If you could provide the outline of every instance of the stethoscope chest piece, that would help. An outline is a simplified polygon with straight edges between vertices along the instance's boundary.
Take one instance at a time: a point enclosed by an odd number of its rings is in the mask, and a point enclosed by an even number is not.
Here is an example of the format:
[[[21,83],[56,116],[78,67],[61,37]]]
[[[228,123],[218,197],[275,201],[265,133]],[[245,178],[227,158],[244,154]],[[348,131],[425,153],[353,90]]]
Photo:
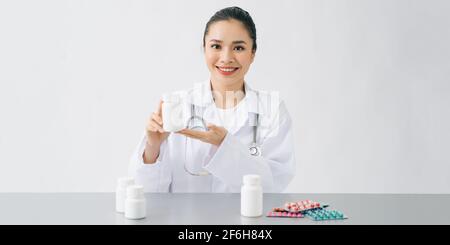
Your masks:
[[[252,156],[259,156],[261,155],[261,151],[259,146],[255,145],[251,145],[253,146],[250,146],[249,151]]]

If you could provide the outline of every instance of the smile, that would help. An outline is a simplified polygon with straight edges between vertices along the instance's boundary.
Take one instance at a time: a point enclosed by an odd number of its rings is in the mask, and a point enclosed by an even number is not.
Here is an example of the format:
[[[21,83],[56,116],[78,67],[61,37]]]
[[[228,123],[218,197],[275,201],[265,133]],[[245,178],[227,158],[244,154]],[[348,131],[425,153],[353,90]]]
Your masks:
[[[219,72],[220,74],[228,76],[233,74],[240,68],[236,67],[220,67],[216,66],[216,68]]]

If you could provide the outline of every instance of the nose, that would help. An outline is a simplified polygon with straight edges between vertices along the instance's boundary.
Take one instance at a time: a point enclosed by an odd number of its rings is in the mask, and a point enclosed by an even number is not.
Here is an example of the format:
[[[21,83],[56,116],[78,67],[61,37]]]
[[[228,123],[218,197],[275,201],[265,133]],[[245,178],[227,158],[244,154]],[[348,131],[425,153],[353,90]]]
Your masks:
[[[234,62],[235,60],[235,59],[234,55],[232,51],[226,48],[224,48],[221,53],[220,56],[220,63],[225,64],[230,64]]]

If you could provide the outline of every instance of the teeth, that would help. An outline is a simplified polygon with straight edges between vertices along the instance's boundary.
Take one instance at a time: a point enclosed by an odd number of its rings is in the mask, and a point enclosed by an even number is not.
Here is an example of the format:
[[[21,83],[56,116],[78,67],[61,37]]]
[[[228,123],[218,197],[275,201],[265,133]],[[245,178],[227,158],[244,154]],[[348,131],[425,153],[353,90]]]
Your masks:
[[[235,68],[218,68],[222,71],[227,72],[231,72],[235,70]]]

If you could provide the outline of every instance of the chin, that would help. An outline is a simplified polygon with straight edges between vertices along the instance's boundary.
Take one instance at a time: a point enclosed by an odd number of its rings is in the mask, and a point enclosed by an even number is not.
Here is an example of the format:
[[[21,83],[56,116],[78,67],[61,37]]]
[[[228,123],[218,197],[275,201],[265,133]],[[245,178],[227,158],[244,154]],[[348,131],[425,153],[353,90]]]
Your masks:
[[[217,76],[213,77],[214,80],[221,83],[227,84],[231,84],[237,79],[235,78],[229,77],[225,77],[218,75],[220,76]]]

